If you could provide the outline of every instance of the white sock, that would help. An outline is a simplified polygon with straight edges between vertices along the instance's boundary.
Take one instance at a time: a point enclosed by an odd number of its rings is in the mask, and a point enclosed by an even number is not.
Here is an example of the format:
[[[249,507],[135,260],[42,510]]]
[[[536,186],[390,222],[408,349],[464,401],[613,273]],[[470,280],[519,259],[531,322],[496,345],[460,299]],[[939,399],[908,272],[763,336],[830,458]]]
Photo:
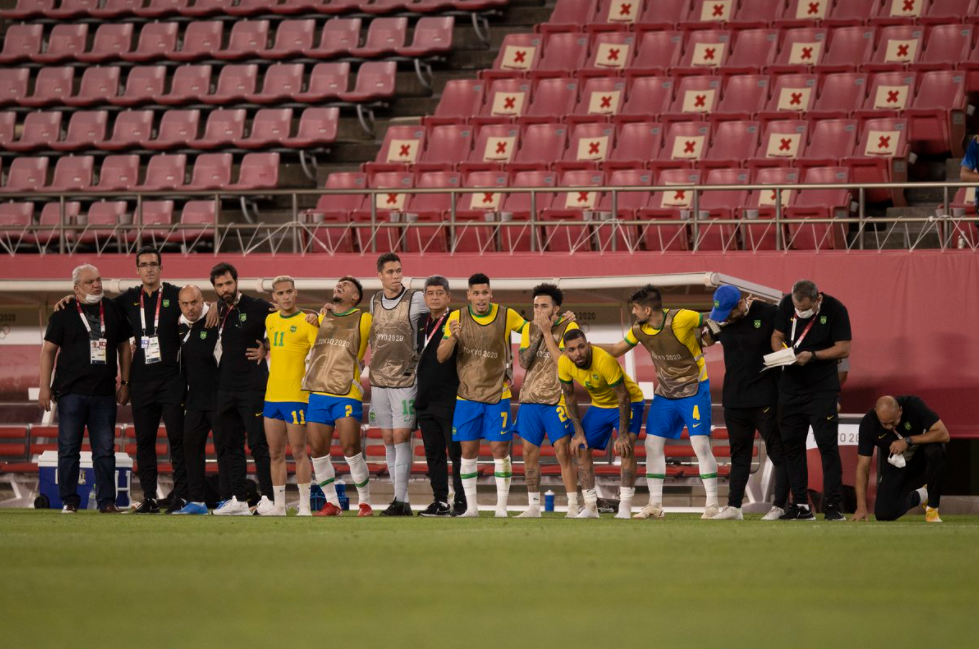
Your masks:
[[[575,492],[567,494],[568,506],[569,511],[577,511],[579,507],[578,500],[578,495],[577,491]]]
[[[691,436],[691,443],[698,458],[700,476],[703,482],[706,493],[706,507],[712,506],[716,507],[718,503],[717,492],[717,464],[710,447],[710,440],[708,436],[704,435]]]
[[[531,508],[540,508],[540,492],[528,492],[528,506]]]
[[[310,483],[298,484],[299,494],[299,513],[310,512]]]
[[[286,486],[282,485],[279,486],[273,485],[274,505],[276,509],[286,509],[286,502],[285,498]]]
[[[396,453],[395,446],[385,444],[385,454],[387,470],[391,480],[392,487],[394,487],[396,476]]]
[[[344,458],[350,470],[351,478],[357,490],[359,499],[359,503],[370,504],[369,471],[362,452],[356,455]]]
[[[646,475],[649,492],[649,505],[662,506],[663,498],[663,488],[666,475],[665,452],[665,438],[647,435],[645,445],[647,454],[646,467]]]
[[[921,506],[922,505],[927,506],[928,502],[928,494],[927,487],[925,486],[916,490],[917,494],[918,493]]]
[[[589,489],[587,490],[583,490],[583,494],[585,505],[588,506],[597,505],[597,489]]]
[[[402,502],[408,502],[408,481],[410,476],[411,466],[411,446],[410,442],[395,444],[395,471],[394,478],[395,500]]]
[[[632,502],[635,492],[635,488],[620,487],[620,503],[618,509],[619,513],[627,513],[631,512]]]
[[[335,471],[330,456],[328,455],[320,458],[311,458],[314,471],[315,479],[325,494],[327,501],[336,506],[339,506],[339,502],[336,489],[335,480]]]
[[[464,490],[467,502],[467,511],[475,511],[478,509],[477,500],[477,480],[478,476],[477,467],[477,458],[469,459],[462,458],[460,465],[460,475]]]
[[[494,459],[494,471],[497,493],[497,498],[496,511],[506,511],[507,507],[512,473],[511,461],[509,456],[502,459]]]

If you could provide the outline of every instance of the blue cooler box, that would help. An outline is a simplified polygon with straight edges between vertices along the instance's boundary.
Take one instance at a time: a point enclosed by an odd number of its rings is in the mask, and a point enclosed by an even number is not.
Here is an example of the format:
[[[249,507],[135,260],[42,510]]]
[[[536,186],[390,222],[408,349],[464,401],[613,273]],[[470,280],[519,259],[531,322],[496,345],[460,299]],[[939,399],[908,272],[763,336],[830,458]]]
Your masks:
[[[39,492],[48,498],[50,509],[60,509],[64,506],[60,496],[57,476],[58,456],[57,451],[45,451],[38,457],[39,477]],[[121,508],[129,508],[131,504],[130,492],[133,462],[132,458],[126,454],[116,452],[116,486],[117,490],[116,505]],[[81,509],[87,508],[95,485],[95,475],[91,452],[81,452],[79,484],[76,492],[79,496]]]

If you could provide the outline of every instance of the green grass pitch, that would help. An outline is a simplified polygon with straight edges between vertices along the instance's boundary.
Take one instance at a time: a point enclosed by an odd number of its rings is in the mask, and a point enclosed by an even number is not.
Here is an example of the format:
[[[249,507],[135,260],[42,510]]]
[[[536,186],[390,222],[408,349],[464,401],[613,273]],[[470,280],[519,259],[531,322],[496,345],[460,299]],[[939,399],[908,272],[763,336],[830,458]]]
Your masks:
[[[926,526],[919,514],[899,523],[709,522],[692,515],[669,515],[666,521],[570,521],[558,516],[541,520],[319,519],[100,516],[0,510],[0,631],[3,647],[126,647],[155,648],[331,647],[357,649],[416,647],[689,647],[704,648],[973,647],[979,630],[979,517],[947,516],[942,526]]]

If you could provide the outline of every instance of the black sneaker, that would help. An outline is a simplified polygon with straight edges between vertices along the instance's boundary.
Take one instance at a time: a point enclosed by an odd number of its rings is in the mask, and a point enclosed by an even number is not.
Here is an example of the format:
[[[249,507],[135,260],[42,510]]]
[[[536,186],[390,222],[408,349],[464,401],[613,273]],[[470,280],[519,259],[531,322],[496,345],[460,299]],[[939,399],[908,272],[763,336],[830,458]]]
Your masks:
[[[468,510],[467,501],[463,499],[457,499],[454,503],[451,512],[451,516],[456,517],[463,515]]]
[[[414,516],[414,512],[408,502],[404,502],[400,503],[401,507],[402,507],[401,516],[411,517]]]
[[[160,513],[160,509],[156,500],[152,498],[147,498],[137,506],[132,512],[136,514],[156,514]]]
[[[396,517],[413,516],[413,513],[408,503],[397,501],[396,500],[391,502],[387,509],[386,509],[380,513],[381,516]]]
[[[177,497],[171,498],[171,500],[167,507],[166,506],[165,514],[173,514],[173,513],[181,510],[187,503],[184,499]]]
[[[847,520],[845,516],[839,509],[835,508],[826,508],[824,511],[824,521],[845,521]]]
[[[806,507],[804,508],[793,504],[789,508],[778,520],[801,520],[812,521],[816,519],[810,508]]]
[[[425,510],[419,512],[418,515],[422,517],[446,517],[450,516],[450,509],[447,503],[435,501],[428,506]]]

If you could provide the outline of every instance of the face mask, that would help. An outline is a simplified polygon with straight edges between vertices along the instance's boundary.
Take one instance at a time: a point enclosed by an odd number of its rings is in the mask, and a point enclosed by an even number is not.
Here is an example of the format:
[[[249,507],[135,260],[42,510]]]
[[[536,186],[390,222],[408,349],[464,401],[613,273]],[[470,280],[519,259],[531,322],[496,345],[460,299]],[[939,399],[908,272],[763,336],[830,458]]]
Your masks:
[[[807,319],[813,317],[819,310],[820,302],[814,303],[814,307],[809,309],[805,311],[800,311],[797,309],[795,309],[795,313],[798,318],[803,319]]]
[[[83,300],[85,304],[97,304],[103,299],[103,294],[87,294],[83,296]]]

